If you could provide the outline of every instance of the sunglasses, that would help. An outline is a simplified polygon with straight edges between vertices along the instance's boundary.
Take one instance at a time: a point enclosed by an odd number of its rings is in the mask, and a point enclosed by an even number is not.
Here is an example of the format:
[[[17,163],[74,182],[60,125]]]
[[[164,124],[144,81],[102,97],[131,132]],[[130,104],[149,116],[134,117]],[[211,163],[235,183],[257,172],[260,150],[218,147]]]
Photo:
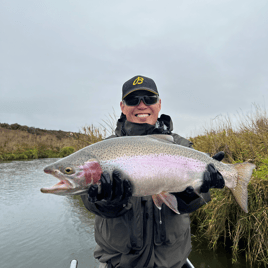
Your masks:
[[[144,95],[146,96],[135,96],[127,98],[124,99],[123,102],[125,105],[130,106],[137,106],[139,105],[141,100],[142,100],[144,104],[148,106],[151,105],[156,104],[158,101],[158,96],[148,96]]]

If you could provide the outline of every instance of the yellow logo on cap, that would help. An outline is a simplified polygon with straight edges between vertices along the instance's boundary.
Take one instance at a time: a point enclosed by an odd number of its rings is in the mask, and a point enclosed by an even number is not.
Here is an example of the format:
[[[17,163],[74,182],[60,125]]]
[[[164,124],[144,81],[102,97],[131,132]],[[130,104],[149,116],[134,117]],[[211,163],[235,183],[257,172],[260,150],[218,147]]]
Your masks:
[[[144,80],[144,78],[140,77],[138,77],[134,80],[133,85],[139,84],[142,84]]]

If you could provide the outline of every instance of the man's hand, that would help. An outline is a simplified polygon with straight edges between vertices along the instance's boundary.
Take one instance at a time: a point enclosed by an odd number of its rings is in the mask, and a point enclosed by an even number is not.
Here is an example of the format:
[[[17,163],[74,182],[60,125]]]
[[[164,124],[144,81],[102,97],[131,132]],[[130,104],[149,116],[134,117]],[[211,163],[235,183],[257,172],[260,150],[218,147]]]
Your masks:
[[[221,151],[217,153],[213,156],[211,157],[214,159],[220,161],[222,161],[224,157],[225,153],[222,151]]]
[[[132,194],[132,188],[131,184],[127,179],[123,179],[121,174],[118,170],[114,170],[112,174],[112,180],[108,172],[103,172],[100,180],[101,184],[101,190],[99,194],[98,189],[98,185],[93,185],[89,188],[88,193],[88,200],[101,206],[106,206],[113,207],[122,205],[127,204],[129,199]]]
[[[208,164],[207,167],[206,171],[204,173],[203,180],[203,184],[201,185],[200,192],[202,193],[206,193],[208,192],[210,188],[222,188],[225,186],[225,182],[220,172],[215,168],[214,164]],[[213,159],[220,161],[224,158],[224,153],[225,152],[221,151],[212,156]],[[190,186],[185,189],[185,192],[190,195],[191,194],[195,191],[194,190],[192,186]]]
[[[200,192],[202,193],[206,193],[208,192],[210,188],[222,188],[225,186],[225,182],[220,172],[215,168],[214,164],[209,164],[207,165],[207,169],[204,173],[203,180],[203,184],[201,185]],[[222,151],[220,151],[212,157],[214,159],[220,161],[224,158],[224,152]]]

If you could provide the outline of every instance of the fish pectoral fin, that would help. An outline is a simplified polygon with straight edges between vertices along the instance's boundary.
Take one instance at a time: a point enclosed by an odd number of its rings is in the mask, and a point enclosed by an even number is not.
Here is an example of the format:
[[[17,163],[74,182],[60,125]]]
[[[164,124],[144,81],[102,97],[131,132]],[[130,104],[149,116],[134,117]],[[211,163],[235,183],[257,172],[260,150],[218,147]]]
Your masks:
[[[161,207],[164,202],[163,201],[160,197],[159,195],[152,195],[152,198],[155,205],[160,211],[161,209]]]
[[[161,192],[160,194],[154,195],[152,196],[154,203],[158,209],[161,209],[161,205],[164,203],[173,211],[177,214],[180,214],[179,210],[178,212],[178,207],[177,200],[175,196],[167,192]]]

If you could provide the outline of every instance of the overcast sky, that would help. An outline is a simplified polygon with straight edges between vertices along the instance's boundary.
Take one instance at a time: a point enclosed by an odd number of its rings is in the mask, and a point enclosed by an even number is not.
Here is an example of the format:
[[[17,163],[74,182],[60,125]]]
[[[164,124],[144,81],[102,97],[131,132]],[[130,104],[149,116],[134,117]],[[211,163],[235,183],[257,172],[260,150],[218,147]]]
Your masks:
[[[124,0],[102,0],[98,1],[86,0],[39,0],[1,0],[0,5],[0,123],[13,123],[54,130],[79,131],[83,126],[92,124],[98,128],[100,122],[115,112],[119,116],[122,84],[135,75],[142,75],[152,78],[156,82],[162,101],[162,113],[171,115],[174,122],[174,132],[187,137],[195,135],[214,118],[219,115],[235,114],[239,111],[250,112],[254,103],[267,108],[268,102],[268,0],[249,1],[245,0],[173,0],[169,1],[147,0],[128,1]]]

